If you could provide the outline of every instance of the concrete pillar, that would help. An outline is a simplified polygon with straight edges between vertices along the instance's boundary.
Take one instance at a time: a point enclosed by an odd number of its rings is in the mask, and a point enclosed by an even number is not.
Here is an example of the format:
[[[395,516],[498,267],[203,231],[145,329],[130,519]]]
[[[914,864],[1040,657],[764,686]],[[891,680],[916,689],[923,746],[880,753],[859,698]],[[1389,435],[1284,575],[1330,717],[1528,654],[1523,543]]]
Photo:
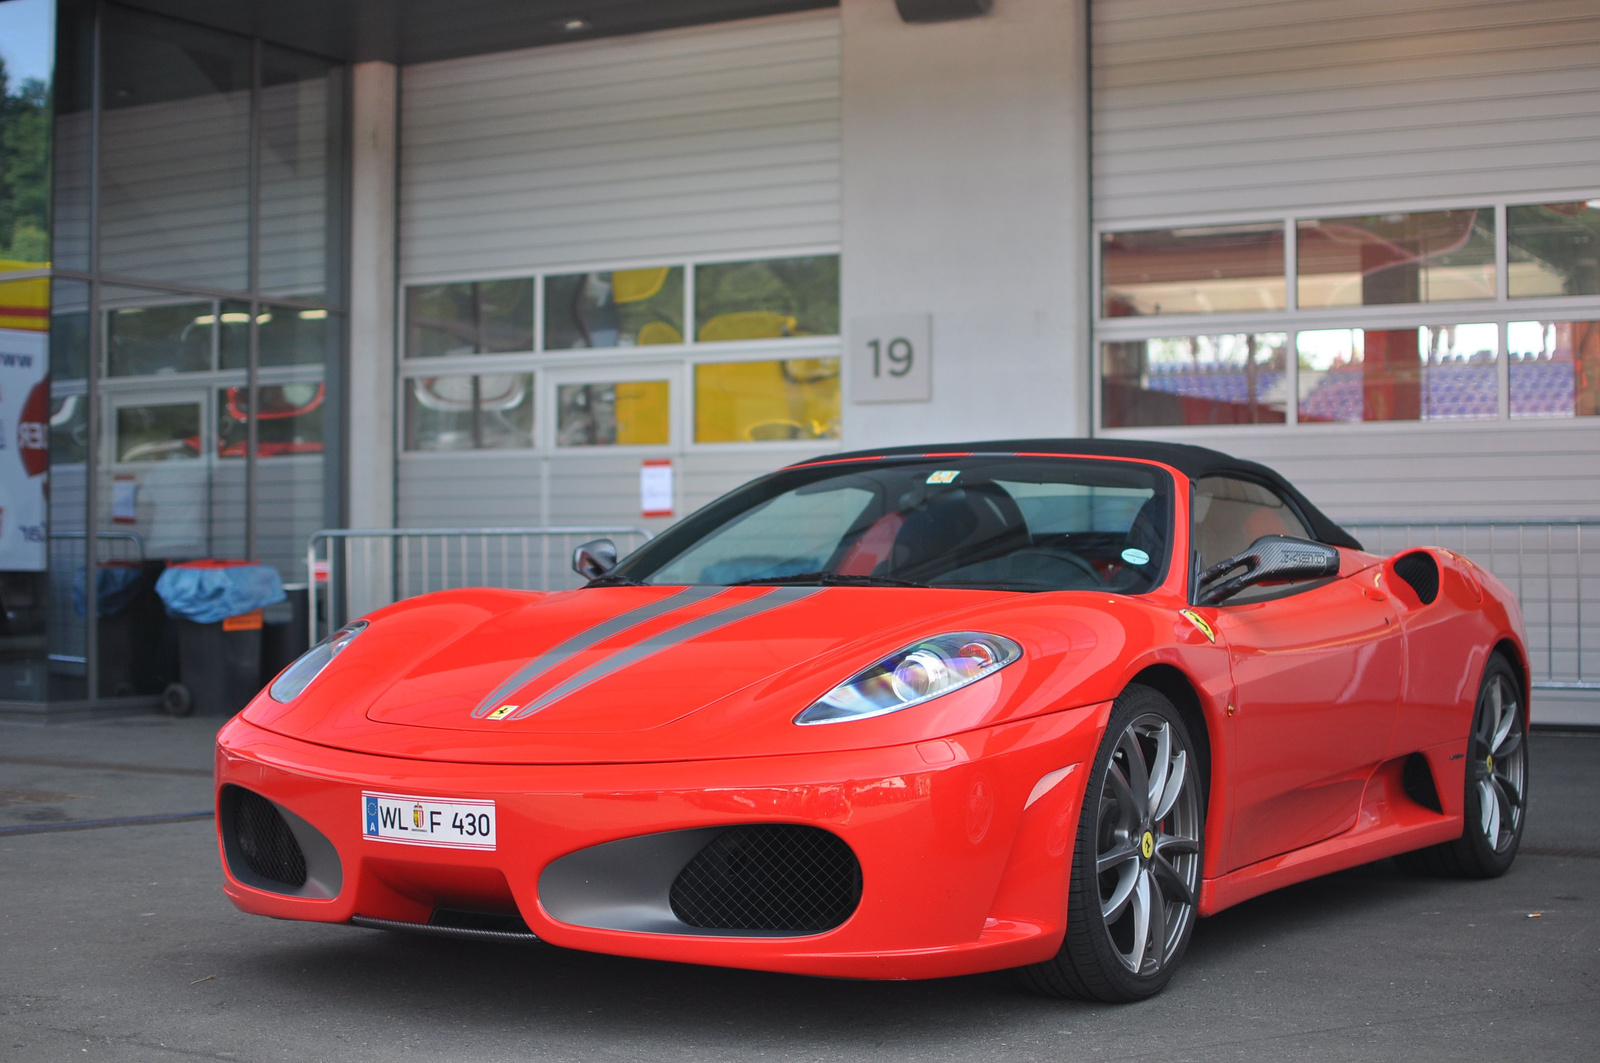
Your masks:
[[[395,64],[374,61],[356,64],[352,72],[352,143],[351,172],[348,412],[348,523],[352,528],[393,526],[395,482],[396,176],[398,73]]]
[[[932,314],[932,401],[858,405],[846,394],[842,439],[847,448],[1009,436],[1087,435],[1090,414],[1089,369],[1090,255],[1085,0],[997,0],[986,17],[932,24],[906,25],[890,0],[842,0],[842,125],[843,181],[842,328],[853,357],[852,322],[867,316]]]

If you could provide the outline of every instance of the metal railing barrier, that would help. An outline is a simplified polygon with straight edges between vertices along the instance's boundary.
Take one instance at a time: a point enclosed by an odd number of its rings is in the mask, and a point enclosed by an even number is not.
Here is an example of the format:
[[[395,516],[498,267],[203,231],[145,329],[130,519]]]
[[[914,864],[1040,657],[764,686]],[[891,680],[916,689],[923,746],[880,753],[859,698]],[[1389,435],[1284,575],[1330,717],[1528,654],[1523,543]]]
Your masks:
[[[323,529],[310,536],[307,546],[307,570],[310,580],[308,611],[310,640],[313,645],[348,619],[415,595],[461,587],[487,587],[545,591],[576,588],[584,582],[571,568],[572,550],[588,540],[604,537],[614,540],[622,557],[653,537],[647,530],[631,526],[555,527],[344,529]]]
[[[1535,689],[1600,690],[1600,549],[1600,521],[1573,519],[1532,522],[1490,521],[1416,521],[1348,522],[1342,523],[1371,553],[1388,556],[1412,546],[1437,546],[1456,551],[1497,576],[1515,593],[1522,609],[1528,640],[1529,664]]]

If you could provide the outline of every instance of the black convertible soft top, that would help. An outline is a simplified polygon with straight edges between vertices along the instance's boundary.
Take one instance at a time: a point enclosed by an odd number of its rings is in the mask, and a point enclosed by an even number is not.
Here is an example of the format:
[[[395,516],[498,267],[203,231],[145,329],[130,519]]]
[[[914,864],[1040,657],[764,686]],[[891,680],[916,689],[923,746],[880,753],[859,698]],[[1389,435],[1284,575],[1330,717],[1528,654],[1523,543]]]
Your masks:
[[[1160,442],[1104,439],[1068,438],[1064,439],[1018,439],[903,446],[820,455],[814,460],[827,461],[936,454],[1053,454],[1136,459],[1164,463],[1194,480],[1209,476],[1232,476],[1269,485],[1293,504],[1303,515],[1314,537],[1325,544],[1361,550],[1361,543],[1321,512],[1290,483],[1269,467],[1199,446]]]

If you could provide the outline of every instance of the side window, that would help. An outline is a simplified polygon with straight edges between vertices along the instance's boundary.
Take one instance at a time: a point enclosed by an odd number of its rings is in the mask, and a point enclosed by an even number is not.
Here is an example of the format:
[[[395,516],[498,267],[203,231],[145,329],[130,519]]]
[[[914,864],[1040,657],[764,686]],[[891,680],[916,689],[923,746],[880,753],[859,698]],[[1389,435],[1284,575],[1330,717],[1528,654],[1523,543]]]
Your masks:
[[[1310,534],[1292,509],[1272,490],[1251,482],[1223,477],[1207,477],[1196,482],[1193,519],[1193,543],[1200,556],[1199,566],[1202,570],[1245,549],[1260,536],[1274,534],[1311,539]]]

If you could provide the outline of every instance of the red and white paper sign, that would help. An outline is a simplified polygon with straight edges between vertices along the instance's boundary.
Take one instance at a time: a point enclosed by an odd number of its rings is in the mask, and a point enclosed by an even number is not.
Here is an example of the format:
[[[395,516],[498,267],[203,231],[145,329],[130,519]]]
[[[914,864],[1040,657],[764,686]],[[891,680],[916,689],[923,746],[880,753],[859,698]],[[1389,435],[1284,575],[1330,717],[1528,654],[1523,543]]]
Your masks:
[[[673,467],[670,459],[655,459],[642,462],[640,479],[641,515],[648,518],[670,517],[674,515],[673,486]]]

